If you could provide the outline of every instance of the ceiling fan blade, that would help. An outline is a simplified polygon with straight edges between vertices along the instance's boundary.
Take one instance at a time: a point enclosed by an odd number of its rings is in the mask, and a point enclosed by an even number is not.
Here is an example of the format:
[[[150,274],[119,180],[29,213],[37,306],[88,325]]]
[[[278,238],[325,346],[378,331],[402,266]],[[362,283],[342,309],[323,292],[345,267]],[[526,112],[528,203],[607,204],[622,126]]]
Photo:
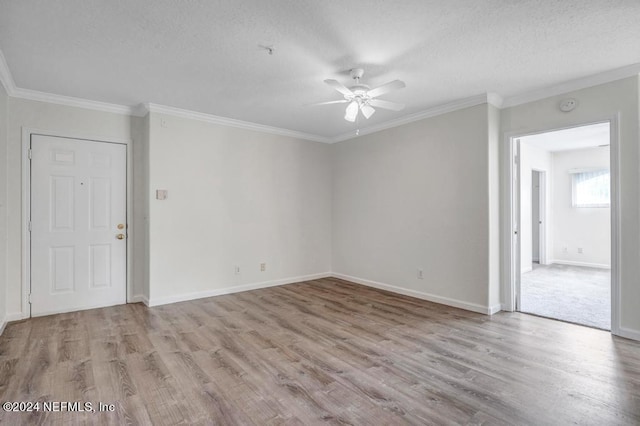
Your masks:
[[[371,99],[368,103],[372,106],[395,111],[400,111],[404,109],[405,105],[403,104],[396,103],[377,99]]]
[[[368,104],[364,104],[363,106],[362,104],[361,110],[365,118],[368,119],[375,113],[375,109],[369,105]]]
[[[332,101],[309,104],[306,106],[316,106],[320,105],[337,104],[350,102],[348,100],[344,99],[342,100]]]
[[[390,82],[370,90],[367,93],[368,96],[372,98],[406,87],[405,83],[399,80],[395,80]]]
[[[324,82],[332,87],[336,90],[344,95],[349,96],[353,96],[353,92],[343,85],[337,81],[332,79],[328,79],[324,80]]]
[[[352,101],[347,107],[345,113],[345,117],[344,115],[345,120],[352,122],[354,123],[358,113],[359,107],[358,103],[356,101]]]

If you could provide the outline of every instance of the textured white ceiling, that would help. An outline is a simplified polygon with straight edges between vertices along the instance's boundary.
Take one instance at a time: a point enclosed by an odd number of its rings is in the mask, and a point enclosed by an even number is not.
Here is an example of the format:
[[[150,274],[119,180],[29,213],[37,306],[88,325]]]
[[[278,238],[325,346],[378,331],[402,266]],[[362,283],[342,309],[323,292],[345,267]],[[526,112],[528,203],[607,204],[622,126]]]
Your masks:
[[[525,143],[550,152],[565,151],[607,145],[610,143],[609,123],[607,122],[560,130],[527,136],[520,138],[521,143]]]
[[[343,120],[344,105],[304,106],[309,103],[340,99],[340,95],[322,82],[329,77],[347,83],[349,68],[364,67],[364,83],[375,86],[397,78],[406,82],[407,88],[382,98],[408,105],[402,113],[380,110],[360,128],[365,128],[442,104],[491,91],[506,97],[640,62],[640,0],[405,0],[323,0],[217,0],[136,0],[118,1],[96,0],[1,0],[0,5],[0,45],[17,87],[130,106],[149,102],[329,137],[353,130],[354,125]],[[258,45],[274,45],[273,56]]]

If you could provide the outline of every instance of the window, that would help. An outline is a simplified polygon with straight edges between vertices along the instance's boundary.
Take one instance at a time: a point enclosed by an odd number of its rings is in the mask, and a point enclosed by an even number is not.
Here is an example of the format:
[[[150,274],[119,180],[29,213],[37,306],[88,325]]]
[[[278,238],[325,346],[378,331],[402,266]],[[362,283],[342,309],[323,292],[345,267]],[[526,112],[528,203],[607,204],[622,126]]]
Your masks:
[[[572,179],[572,207],[583,208],[610,207],[610,171],[605,169],[591,170],[583,170],[571,171]]]

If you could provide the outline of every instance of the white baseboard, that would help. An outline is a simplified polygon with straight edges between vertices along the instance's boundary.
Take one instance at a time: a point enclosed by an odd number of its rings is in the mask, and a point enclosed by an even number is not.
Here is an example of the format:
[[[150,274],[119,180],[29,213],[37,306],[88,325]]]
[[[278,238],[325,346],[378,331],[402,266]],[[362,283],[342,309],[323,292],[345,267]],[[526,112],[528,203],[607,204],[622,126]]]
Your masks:
[[[29,317],[22,314],[24,313],[20,312],[16,312],[14,313],[10,313],[6,315],[5,319],[6,323],[22,320],[27,318]]]
[[[433,302],[462,309],[485,314],[492,315],[500,310],[500,304],[490,307],[449,298],[399,287],[392,285],[369,280],[338,273],[332,273],[331,276],[363,285],[388,291]]]
[[[128,303],[142,303],[146,305],[147,306],[149,306],[149,302],[148,298],[143,295],[133,295]]]
[[[2,335],[8,323],[15,321],[17,321],[27,318],[20,312],[16,313],[6,314],[5,318],[0,322],[0,335]]]
[[[501,303],[500,306],[500,311],[511,312],[513,312],[514,311],[507,308],[507,304],[505,303]]]
[[[502,305],[500,304],[495,304],[497,305],[490,306],[489,309],[488,315],[492,315],[501,311],[502,309]]]
[[[640,341],[640,331],[634,330],[628,328],[620,327],[617,334],[615,335],[622,337],[633,340]]]
[[[197,292],[188,293],[158,298],[150,298],[146,304],[150,307],[179,302],[192,300],[222,295],[235,293],[264,288],[296,283],[317,279],[326,278],[333,275],[329,272],[314,274],[256,283],[228,287]]]
[[[46,316],[66,313],[79,312],[83,311],[104,308],[108,308],[114,306],[123,305],[127,303],[126,301],[117,301],[117,302],[105,305],[104,302],[100,302],[91,304],[78,308],[70,308],[54,309],[42,311],[36,314],[32,313],[32,317],[41,317]]]
[[[601,264],[585,262],[574,261],[564,260],[559,260],[555,259],[557,260],[553,260],[549,263],[554,264],[556,264],[574,266],[578,266],[595,268],[606,269],[611,269],[611,266],[606,264]]]
[[[531,267],[525,267],[527,268],[522,268],[521,270],[521,274],[528,273],[526,272],[530,272],[534,269]]]

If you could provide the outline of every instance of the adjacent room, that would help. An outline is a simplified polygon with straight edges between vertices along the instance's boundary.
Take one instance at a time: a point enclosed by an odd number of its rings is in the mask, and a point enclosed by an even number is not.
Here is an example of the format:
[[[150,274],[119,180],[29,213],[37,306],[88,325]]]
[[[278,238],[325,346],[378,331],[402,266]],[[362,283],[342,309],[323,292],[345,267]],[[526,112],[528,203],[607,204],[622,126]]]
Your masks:
[[[520,137],[520,177],[521,252],[520,311],[603,329],[610,330],[611,324],[611,175],[610,148],[610,123],[606,122]]]
[[[210,1],[2,0],[0,8],[0,424],[269,425],[441,425],[640,424],[640,3],[636,1],[465,1]]]

